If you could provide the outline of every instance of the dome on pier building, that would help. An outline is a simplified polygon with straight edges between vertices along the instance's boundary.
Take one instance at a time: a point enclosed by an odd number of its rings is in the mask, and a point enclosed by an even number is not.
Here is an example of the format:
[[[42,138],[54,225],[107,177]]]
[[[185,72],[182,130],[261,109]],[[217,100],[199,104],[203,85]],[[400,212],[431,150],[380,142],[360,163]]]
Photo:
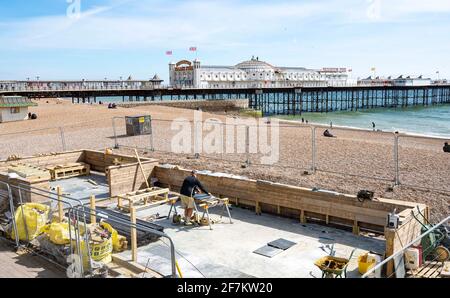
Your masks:
[[[268,63],[263,61],[260,61],[259,58],[252,57],[252,59],[247,61],[242,62],[236,65],[235,68],[248,72],[252,72],[275,71],[275,67],[274,67]]]

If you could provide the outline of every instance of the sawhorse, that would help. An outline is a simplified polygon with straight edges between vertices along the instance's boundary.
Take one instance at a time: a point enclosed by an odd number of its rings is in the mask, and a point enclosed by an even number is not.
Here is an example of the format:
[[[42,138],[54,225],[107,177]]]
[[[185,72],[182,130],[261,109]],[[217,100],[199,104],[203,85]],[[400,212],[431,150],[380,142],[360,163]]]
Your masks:
[[[226,210],[231,224],[233,223],[232,221],[231,214],[229,210],[229,199],[227,198],[221,198],[211,197],[206,199],[196,200],[194,197],[194,207],[196,212],[196,216],[199,212],[197,207],[197,203],[199,203],[199,205],[198,206],[204,210],[201,219],[198,219],[199,223],[204,219],[206,214],[208,220],[208,224],[210,228],[211,231],[212,229],[211,220],[210,216],[209,209],[218,206],[223,206],[222,211],[220,217],[220,219],[222,219],[224,211],[225,210]]]

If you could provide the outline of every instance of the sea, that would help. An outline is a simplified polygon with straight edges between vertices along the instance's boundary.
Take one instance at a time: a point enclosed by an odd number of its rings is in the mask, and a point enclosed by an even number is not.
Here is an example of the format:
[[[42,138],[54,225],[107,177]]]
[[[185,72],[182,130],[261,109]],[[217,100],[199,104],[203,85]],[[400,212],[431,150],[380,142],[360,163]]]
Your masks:
[[[299,121],[303,118],[311,123],[338,126],[372,130],[374,121],[376,129],[388,132],[397,132],[416,135],[446,138],[450,139],[450,104],[442,104],[444,105],[426,106],[420,106],[400,108],[381,108],[353,111],[339,111],[327,113],[304,113],[300,116],[283,116],[277,115],[276,118]]]

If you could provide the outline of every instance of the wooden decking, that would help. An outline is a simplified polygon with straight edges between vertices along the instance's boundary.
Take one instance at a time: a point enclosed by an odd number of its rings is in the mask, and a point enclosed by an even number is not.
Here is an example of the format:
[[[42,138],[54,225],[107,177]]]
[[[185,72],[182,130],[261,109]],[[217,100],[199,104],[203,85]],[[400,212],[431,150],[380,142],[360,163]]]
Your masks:
[[[407,272],[408,279],[409,278],[439,278],[441,277],[441,273],[443,269],[444,264],[441,262],[437,262],[435,261],[431,262],[427,261],[422,267],[416,270],[411,270]]]
[[[63,270],[42,258],[32,254],[24,254],[20,255],[15,252],[13,247],[5,240],[0,238],[0,278],[62,278],[66,276]]]

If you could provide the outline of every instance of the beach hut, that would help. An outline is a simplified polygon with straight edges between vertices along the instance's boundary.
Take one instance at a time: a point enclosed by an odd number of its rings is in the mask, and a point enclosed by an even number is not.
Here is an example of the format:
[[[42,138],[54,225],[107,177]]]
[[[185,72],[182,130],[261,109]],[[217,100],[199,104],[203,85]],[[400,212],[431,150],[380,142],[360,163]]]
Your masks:
[[[19,121],[28,119],[28,108],[31,106],[36,106],[37,104],[33,102],[29,98],[25,97],[17,96],[0,96],[0,123],[7,122],[15,121]]]

